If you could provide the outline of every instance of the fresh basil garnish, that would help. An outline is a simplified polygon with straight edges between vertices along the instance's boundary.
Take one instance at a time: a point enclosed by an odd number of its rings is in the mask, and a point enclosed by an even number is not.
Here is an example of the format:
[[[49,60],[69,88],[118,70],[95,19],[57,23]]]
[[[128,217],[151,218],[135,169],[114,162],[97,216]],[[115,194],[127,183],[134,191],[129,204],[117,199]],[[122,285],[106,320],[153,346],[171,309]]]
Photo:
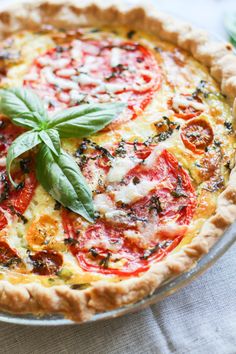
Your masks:
[[[24,133],[15,139],[9,148],[8,151],[6,162],[7,170],[9,178],[12,184],[16,187],[18,185],[12,180],[11,173],[11,165],[14,159],[33,148],[42,142],[39,136],[39,133],[34,131],[29,131]]]
[[[51,196],[65,207],[69,207],[72,211],[81,215],[89,221],[92,221],[94,216],[94,212],[91,192],[78,166],[71,156],[62,150],[60,154],[56,157],[46,145],[42,145],[36,159],[36,175],[38,180],[45,190],[47,190]]]
[[[231,42],[235,47],[236,45],[236,12],[234,12],[230,11],[232,12],[227,12],[224,18],[224,22],[227,33],[228,31],[229,38]]]
[[[114,115],[118,115],[122,110],[124,108],[124,104],[120,103],[111,103],[109,104],[85,104],[77,107],[73,107],[65,110],[54,115],[47,127],[56,129],[59,133],[61,137],[65,138],[74,137],[85,137],[93,134],[102,129],[107,125],[114,119]]]
[[[0,95],[1,99],[0,104],[0,111],[5,115],[10,117],[15,124],[33,128],[43,128],[44,124],[48,120],[48,116],[43,104],[39,97],[32,91],[28,89],[16,88],[10,89],[4,89],[0,91]],[[24,119],[27,122],[24,125]],[[32,125],[28,124],[32,121]]]
[[[61,149],[61,145],[60,138],[78,137],[79,138],[94,134],[106,126],[121,112],[124,107],[124,103],[94,104],[87,104],[67,109],[57,113],[49,119],[48,114],[44,107],[43,103],[40,99],[33,91],[24,88],[0,89],[0,112],[9,117],[14,124],[24,127],[29,130],[21,135],[13,142],[8,151],[7,160],[7,172],[10,180],[16,188],[16,185],[11,176],[11,166],[14,159],[38,145],[41,145],[36,157],[36,173],[38,181],[51,196],[65,207],[79,214],[89,221],[93,221],[94,213],[91,191],[84,178],[78,166],[71,156]]]
[[[61,148],[60,137],[58,131],[54,129],[49,129],[47,130],[43,130],[39,132],[39,135],[45,145],[47,145],[53,153],[57,156],[59,155]]]

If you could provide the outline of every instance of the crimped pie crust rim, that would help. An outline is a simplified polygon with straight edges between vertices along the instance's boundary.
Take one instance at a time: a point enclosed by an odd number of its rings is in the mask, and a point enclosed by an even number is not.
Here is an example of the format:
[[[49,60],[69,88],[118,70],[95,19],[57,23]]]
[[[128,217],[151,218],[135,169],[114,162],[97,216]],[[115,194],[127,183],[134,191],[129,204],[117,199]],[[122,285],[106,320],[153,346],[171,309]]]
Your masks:
[[[216,213],[205,222],[199,235],[177,253],[168,255],[164,260],[151,266],[150,270],[137,278],[133,278],[116,283],[101,281],[96,282],[92,287],[84,290],[73,290],[65,285],[47,288],[37,283],[14,285],[4,280],[0,281],[0,309],[15,313],[31,313],[42,314],[59,313],[77,322],[83,322],[89,320],[95,313],[110,310],[139,301],[144,297],[150,294],[168,278],[182,273],[192,267],[203,254],[207,253],[213,245],[230,225],[236,220],[236,167],[231,172],[228,184],[223,193],[218,197]],[[76,25],[101,25],[110,23],[124,25],[158,35],[161,39],[169,41],[187,51],[195,58],[209,69],[211,76],[220,83],[222,92],[227,96],[233,108],[233,114],[236,119],[236,57],[233,53],[231,45],[211,41],[205,31],[194,29],[188,24],[174,19],[147,6],[131,6],[121,2],[96,0],[92,1],[73,1],[53,0],[49,1],[37,0],[33,2],[27,1],[9,6],[5,5],[0,12],[0,40],[11,33],[24,29],[36,30],[49,23],[54,26],[59,27],[71,28]]]

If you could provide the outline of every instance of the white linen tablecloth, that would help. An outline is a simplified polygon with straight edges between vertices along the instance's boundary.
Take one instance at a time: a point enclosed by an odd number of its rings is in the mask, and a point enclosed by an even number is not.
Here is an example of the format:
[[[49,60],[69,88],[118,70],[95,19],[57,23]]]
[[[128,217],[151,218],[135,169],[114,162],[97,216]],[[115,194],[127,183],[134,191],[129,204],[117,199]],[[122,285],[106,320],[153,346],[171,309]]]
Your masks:
[[[163,301],[141,312],[124,316],[125,317],[90,324],[48,328],[13,325],[4,323],[0,323],[0,353],[15,354],[52,354],[56,353],[107,354],[144,354],[148,353],[163,354],[175,353],[180,354],[236,354],[236,279],[235,275],[236,269],[236,246],[234,246],[219,260],[215,266],[190,285]],[[155,4],[163,10],[167,10],[208,29],[215,34],[225,35],[222,22],[222,12],[230,6],[236,10],[236,0],[227,1],[213,0],[155,0]],[[8,0],[0,0],[0,4]]]

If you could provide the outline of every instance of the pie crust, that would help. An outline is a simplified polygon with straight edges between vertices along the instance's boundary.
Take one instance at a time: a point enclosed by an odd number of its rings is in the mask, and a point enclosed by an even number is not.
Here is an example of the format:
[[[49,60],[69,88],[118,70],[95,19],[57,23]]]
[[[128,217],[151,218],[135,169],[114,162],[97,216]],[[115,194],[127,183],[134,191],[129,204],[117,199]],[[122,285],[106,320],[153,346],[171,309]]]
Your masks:
[[[177,253],[169,255],[162,261],[152,265],[149,271],[138,277],[114,283],[103,281],[99,281],[90,288],[83,290],[73,290],[66,286],[54,286],[47,288],[42,285],[34,283],[13,285],[6,281],[0,281],[0,306],[1,310],[20,314],[25,313],[46,314],[59,313],[77,322],[83,322],[88,320],[96,313],[106,311],[137,302],[146,296],[152,294],[156,288],[169,278],[184,272],[194,266],[200,257],[208,252],[213,245],[236,219],[236,167],[231,173],[227,187],[218,198],[216,213],[206,221],[199,235],[190,244],[186,245]],[[236,118],[236,58],[231,45],[212,41],[204,31],[191,28],[189,24],[178,21],[149,7],[143,5],[133,7],[118,1],[66,1],[60,0],[50,1],[38,0],[5,7],[0,13],[0,39],[4,39],[8,35],[23,29],[38,30],[44,25],[51,25],[57,27],[72,28],[79,25],[103,25],[111,23],[115,25],[127,25],[135,29],[140,29],[153,34],[157,33],[160,38],[173,43],[186,50],[201,63],[208,67],[211,75],[220,83],[222,92],[227,96],[232,107],[234,118]]]

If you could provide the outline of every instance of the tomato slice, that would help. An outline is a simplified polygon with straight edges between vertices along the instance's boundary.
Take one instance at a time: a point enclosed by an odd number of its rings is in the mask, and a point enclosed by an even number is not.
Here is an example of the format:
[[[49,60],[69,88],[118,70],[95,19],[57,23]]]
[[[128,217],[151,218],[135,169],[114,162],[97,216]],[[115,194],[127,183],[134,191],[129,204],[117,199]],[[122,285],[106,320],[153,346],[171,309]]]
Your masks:
[[[188,94],[181,94],[180,93],[179,98],[184,100],[186,104],[182,106],[180,105],[182,104],[178,104],[178,107],[175,107],[174,102],[175,97],[170,98],[167,103],[168,104],[168,108],[174,111],[176,117],[187,120],[198,116],[203,112],[203,109],[194,107],[196,104],[200,104],[199,107],[201,106],[203,102],[200,97],[195,97],[195,99],[192,95]]]
[[[25,178],[24,183],[24,187],[21,189],[17,191],[12,192],[11,196],[12,200],[12,203],[16,211],[22,214],[23,213],[25,212],[33,196],[35,189],[37,185],[37,181],[34,172],[32,172]]]
[[[16,215],[20,217],[25,220],[22,215],[26,210],[33,196],[37,183],[35,175],[33,172],[28,175],[22,183],[22,189],[17,190],[11,185],[6,176],[6,171],[1,174],[0,186],[1,194],[2,198],[4,198],[0,204],[0,230],[7,226],[8,222],[5,213],[12,215]],[[4,188],[7,189],[4,193]]]
[[[16,251],[12,249],[6,241],[0,241],[0,265],[9,267],[13,265],[21,262],[21,260]]]
[[[213,130],[210,124],[210,123],[203,119],[197,118],[191,120],[184,125],[181,132],[181,137],[183,142],[186,147],[195,153],[196,153],[200,154],[205,152],[204,151],[213,141],[214,135]]]
[[[6,213],[10,215],[16,214],[23,214],[27,208],[31,200],[35,190],[37,183],[35,175],[33,172],[25,175],[25,178],[22,178],[22,171],[20,170],[16,171],[13,178],[20,182],[20,185],[18,189],[16,189],[12,186],[7,177],[5,164],[0,165],[0,230],[7,226],[7,220]],[[16,138],[18,136],[24,132],[22,128],[12,124],[9,119],[2,118],[0,121],[0,158],[5,158],[9,147]]]
[[[139,159],[144,160],[150,155],[152,151],[155,146],[155,145],[152,144],[146,145],[144,143],[138,142],[126,142],[126,144],[132,147],[134,151],[135,156]]]
[[[131,183],[138,184],[143,182],[153,183],[154,187],[144,196],[130,204],[114,203],[114,195],[104,192],[108,205],[112,202],[116,214],[121,215],[117,220],[101,216],[95,224],[80,232],[80,227],[74,214],[66,210],[62,211],[63,226],[68,239],[72,240],[70,249],[78,261],[81,268],[86,271],[97,272],[105,274],[114,274],[122,276],[136,275],[149,269],[152,262],[160,260],[176,247],[184,235],[193,215],[196,205],[196,194],[187,173],[178,163],[175,157],[165,149],[156,158],[150,167],[144,163],[139,164],[130,170],[123,179],[121,184],[113,185],[113,192]]]
[[[36,58],[29,72],[25,77],[24,81],[24,85],[35,89],[40,96],[48,103],[49,109],[53,111],[69,106],[75,106],[82,103],[89,102],[113,102],[118,101],[125,102],[127,106],[115,122],[124,122],[135,118],[144,110],[151,100],[155,91],[160,87],[161,77],[160,69],[153,54],[148,49],[137,43],[133,42],[123,42],[116,39],[104,40],[74,40],[69,44],[65,44],[59,52],[56,47]]]
[[[30,256],[33,266],[33,272],[40,275],[53,275],[57,273],[60,269],[63,263],[63,259],[61,254],[55,251],[51,250],[44,250],[36,253]]]
[[[47,241],[47,247],[50,242],[58,233],[58,225],[57,221],[50,216],[46,214],[45,215],[41,215],[40,218],[39,218],[32,222],[29,228],[28,229],[26,237],[28,243],[32,250],[33,249],[38,249],[36,248],[41,247],[45,246],[46,242],[44,241]]]

